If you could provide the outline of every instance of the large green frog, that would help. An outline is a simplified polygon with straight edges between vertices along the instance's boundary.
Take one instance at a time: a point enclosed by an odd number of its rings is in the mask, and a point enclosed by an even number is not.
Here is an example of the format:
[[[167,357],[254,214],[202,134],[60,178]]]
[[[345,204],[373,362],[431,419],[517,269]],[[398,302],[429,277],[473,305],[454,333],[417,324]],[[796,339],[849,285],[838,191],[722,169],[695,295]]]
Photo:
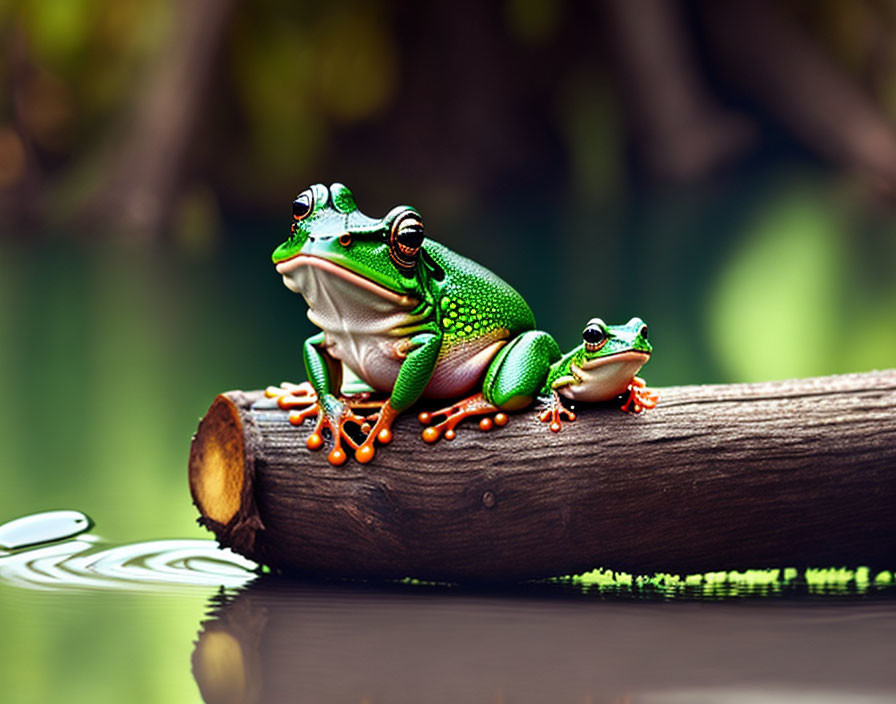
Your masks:
[[[645,402],[628,405],[636,413],[651,402],[634,375],[650,354],[644,327],[636,364],[630,359],[618,366],[618,374],[593,373],[576,349],[565,357],[550,334],[535,329],[534,316],[525,301],[511,286],[483,267],[426,237],[421,216],[413,207],[398,206],[379,220],[361,214],[348,187],[337,183],[328,187],[317,183],[294,199],[291,235],[271,256],[287,288],[304,296],[310,320],[322,331],[306,340],[303,350],[308,384],[268,389],[283,408],[293,409],[289,419],[296,424],[316,415],[318,423],[306,442],[312,450],[324,446],[323,430],[328,428],[334,440],[328,461],[338,466],[348,459],[343,444],[353,449],[358,462],[368,463],[375,455],[375,442],[389,443],[394,418],[422,398],[464,399],[442,410],[420,416],[425,423],[442,414],[444,421],[423,431],[427,441],[454,437],[454,425],[467,416],[484,415],[479,425],[484,429],[507,422],[505,411],[521,410],[546,391],[550,396],[551,429],[559,430],[559,415],[574,419],[562,406],[559,393],[575,400],[603,400],[626,393]],[[389,395],[385,401],[375,401],[369,393],[348,394],[343,390],[344,367],[375,392]],[[593,391],[612,376],[612,393]],[[605,325],[603,349],[612,337]],[[586,337],[581,349],[596,351]]]

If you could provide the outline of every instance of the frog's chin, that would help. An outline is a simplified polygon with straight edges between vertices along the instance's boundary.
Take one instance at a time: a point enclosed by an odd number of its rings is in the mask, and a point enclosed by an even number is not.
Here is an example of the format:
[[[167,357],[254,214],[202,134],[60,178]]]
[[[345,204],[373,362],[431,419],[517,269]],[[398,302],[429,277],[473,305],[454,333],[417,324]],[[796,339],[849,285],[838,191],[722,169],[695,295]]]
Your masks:
[[[581,366],[573,365],[572,371],[581,381],[575,384],[566,385],[558,388],[558,392],[571,400],[587,402],[599,402],[611,400],[626,391],[637,373],[650,357],[649,353],[633,350],[585,361]]]
[[[300,269],[307,266],[334,275],[343,281],[359,288],[375,294],[398,306],[407,306],[413,303],[413,299],[407,295],[398,293],[351,270],[327,259],[313,255],[301,253],[280,262],[276,264],[276,270],[282,277],[284,285],[290,290],[296,293],[303,293],[303,278],[300,274]]]

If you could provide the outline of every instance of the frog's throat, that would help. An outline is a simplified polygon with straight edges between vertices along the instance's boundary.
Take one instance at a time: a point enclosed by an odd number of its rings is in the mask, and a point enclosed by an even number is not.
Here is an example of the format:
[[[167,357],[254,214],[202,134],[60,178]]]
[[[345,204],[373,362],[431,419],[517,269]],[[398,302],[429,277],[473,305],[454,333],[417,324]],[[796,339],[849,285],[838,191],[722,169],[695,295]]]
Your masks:
[[[276,270],[283,278],[284,283],[292,292],[300,292],[295,280],[290,275],[302,266],[312,266],[332,274],[355,286],[368,291],[398,306],[405,307],[412,307],[418,300],[405,294],[400,294],[349,269],[324,258],[303,253],[299,253],[276,264]]]
[[[584,370],[590,371],[602,366],[610,365],[614,364],[640,361],[642,366],[646,363],[650,356],[647,352],[635,350],[627,350],[627,351],[616,353],[609,355],[586,360],[578,366]]]
[[[593,402],[607,401],[623,393],[629,386],[634,377],[649,357],[649,353],[635,350],[629,350],[585,361],[580,364],[572,363],[570,370],[572,377],[576,379],[576,383],[562,385],[557,388],[558,393],[574,401]]]

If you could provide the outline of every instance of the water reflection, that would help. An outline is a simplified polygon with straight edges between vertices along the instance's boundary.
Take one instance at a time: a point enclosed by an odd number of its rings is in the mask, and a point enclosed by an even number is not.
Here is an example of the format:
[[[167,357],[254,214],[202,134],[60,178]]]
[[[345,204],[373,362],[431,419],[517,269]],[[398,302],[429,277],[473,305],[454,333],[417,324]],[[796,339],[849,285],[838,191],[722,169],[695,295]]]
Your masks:
[[[360,702],[661,702],[892,701],[896,688],[896,674],[891,666],[896,623],[893,601],[849,601],[763,600],[731,602],[604,600],[579,592],[553,590],[486,592],[443,588],[303,583],[265,574],[232,597],[215,597],[210,604],[211,617],[201,624],[192,656],[193,673],[206,704],[309,701]]]
[[[896,637],[896,604],[891,573],[841,570],[723,573],[686,578],[664,575],[634,577],[600,570],[573,578],[489,589],[405,581],[400,583],[312,582],[258,573],[253,564],[207,540],[158,540],[112,546],[91,535],[66,536],[82,523],[77,516],[47,515],[27,523],[40,530],[7,532],[6,547],[25,544],[40,536],[58,541],[0,555],[0,587],[14,585],[51,593],[28,592],[5,616],[24,614],[18,628],[11,628],[6,658],[15,658],[29,640],[32,621],[44,619],[40,634],[66,626],[71,637],[87,634],[109,642],[103,658],[77,659],[82,651],[66,652],[45,671],[60,672],[64,662],[103,669],[121,653],[121,641],[155,654],[138,662],[173,662],[154,671],[148,680],[173,682],[166,691],[184,693],[196,686],[207,704],[249,704],[303,701],[388,702],[611,702],[615,703],[892,701],[896,696],[896,674],[891,665]],[[40,646],[13,669],[23,673],[45,656]],[[120,689],[140,670],[122,659]],[[201,596],[213,592],[196,632]],[[55,681],[39,701],[60,700]],[[182,683],[188,656],[195,682]],[[156,599],[159,593],[178,594],[175,599]],[[23,675],[16,686],[24,692],[28,678]]]

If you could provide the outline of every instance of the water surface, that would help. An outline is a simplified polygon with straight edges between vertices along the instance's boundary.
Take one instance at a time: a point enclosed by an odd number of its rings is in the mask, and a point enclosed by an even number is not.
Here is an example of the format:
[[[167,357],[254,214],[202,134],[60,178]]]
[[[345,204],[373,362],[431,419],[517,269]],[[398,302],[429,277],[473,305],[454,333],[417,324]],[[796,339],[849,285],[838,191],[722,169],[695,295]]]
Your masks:
[[[730,583],[726,589],[683,589],[659,580],[638,589],[605,580],[551,582],[489,589],[414,583],[319,582],[260,573],[253,564],[207,540],[158,540],[116,545],[88,534],[0,555],[0,615],[4,625],[0,659],[5,701],[16,702],[354,702],[712,702],[896,702],[896,604],[891,587],[861,581],[813,588],[801,577],[771,585]]]

